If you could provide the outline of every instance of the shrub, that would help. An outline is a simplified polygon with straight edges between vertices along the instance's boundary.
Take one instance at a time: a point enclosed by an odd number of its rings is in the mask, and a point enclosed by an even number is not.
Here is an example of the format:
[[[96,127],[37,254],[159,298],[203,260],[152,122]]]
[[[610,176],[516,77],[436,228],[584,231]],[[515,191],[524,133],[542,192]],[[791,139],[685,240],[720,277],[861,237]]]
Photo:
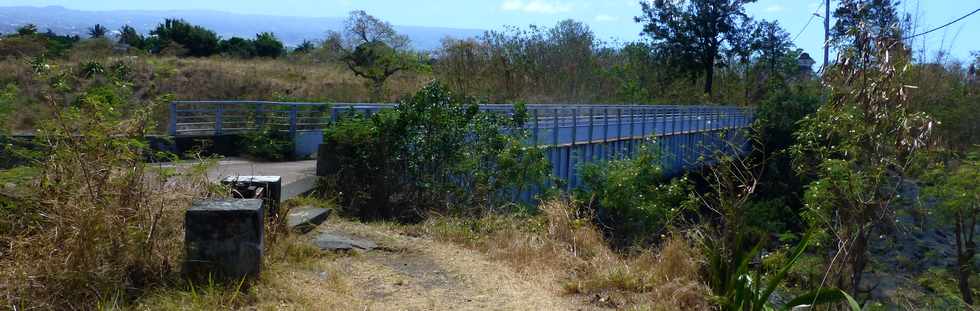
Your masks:
[[[193,25],[181,19],[166,19],[163,23],[159,24],[150,34],[155,35],[157,39],[155,51],[162,51],[166,45],[171,42],[178,44],[186,49],[186,56],[204,57],[216,54],[218,51],[219,37],[212,31],[200,26]]]
[[[524,109],[518,105],[513,116],[481,111],[473,100],[456,97],[436,82],[425,87],[413,96],[403,99],[397,108],[382,111],[369,117],[350,116],[325,131],[324,143],[330,147],[331,163],[338,163],[332,170],[341,194],[341,204],[362,217],[375,218],[408,218],[421,216],[428,210],[470,212],[489,209],[509,201],[529,185],[544,178],[547,168],[542,152],[535,148],[527,148],[521,144],[526,134],[522,129],[525,116]]]
[[[256,35],[256,39],[254,40],[255,54],[259,57],[268,57],[275,58],[285,54],[285,48],[283,44],[273,33],[264,32]]]
[[[13,37],[7,37],[0,40],[0,58],[11,57],[21,58],[26,57],[40,56],[47,51],[46,40],[43,38],[35,36],[17,36]]]
[[[591,206],[594,202],[597,213],[597,221],[607,230],[606,234],[615,245],[622,247],[638,244],[647,244],[659,240],[661,235],[665,233],[670,220],[688,207],[687,200],[692,187],[686,177],[669,181],[664,175],[652,143],[648,142],[641,146],[637,156],[631,159],[610,161],[583,165],[582,170],[584,189],[576,195]]]

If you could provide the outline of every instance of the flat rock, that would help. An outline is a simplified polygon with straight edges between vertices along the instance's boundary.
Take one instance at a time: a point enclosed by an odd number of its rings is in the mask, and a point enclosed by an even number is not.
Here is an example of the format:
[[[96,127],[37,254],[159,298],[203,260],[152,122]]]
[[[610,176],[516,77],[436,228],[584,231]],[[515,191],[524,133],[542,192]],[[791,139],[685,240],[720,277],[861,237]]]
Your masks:
[[[323,250],[335,251],[340,250],[344,251],[355,250],[359,250],[370,251],[377,247],[377,244],[372,241],[360,239],[356,239],[340,235],[328,233],[322,233],[313,240],[314,244]]]
[[[303,233],[307,233],[326,220],[332,211],[330,209],[309,207],[299,207],[301,208],[291,209],[287,217],[287,225],[292,231]]]

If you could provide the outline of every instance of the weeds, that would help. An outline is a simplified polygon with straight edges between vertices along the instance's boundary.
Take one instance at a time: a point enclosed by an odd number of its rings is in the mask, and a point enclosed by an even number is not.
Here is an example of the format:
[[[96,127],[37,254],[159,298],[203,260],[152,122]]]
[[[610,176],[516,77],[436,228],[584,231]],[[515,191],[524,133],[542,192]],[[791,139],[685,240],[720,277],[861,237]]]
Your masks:
[[[39,132],[38,143],[50,151],[29,165],[38,172],[36,177],[18,181],[15,186],[32,188],[7,200],[19,212],[0,215],[11,227],[0,236],[7,248],[0,256],[0,305],[48,309],[87,309],[114,302],[127,303],[147,288],[165,284],[179,263],[182,206],[188,206],[192,199],[208,195],[202,177],[157,169],[143,161],[152,153],[142,139],[154,125],[149,113],[158,102],[146,101],[134,106],[131,90],[122,82],[125,78],[106,71],[93,71],[89,77],[58,66],[42,66],[36,73],[44,103],[54,114],[54,118],[44,123]],[[142,107],[133,111],[124,107]]]
[[[601,233],[592,222],[591,215],[581,213],[575,205],[567,201],[553,200],[542,203],[539,216],[510,216],[490,215],[475,219],[435,218],[412,228],[439,240],[456,243],[484,252],[493,259],[504,262],[525,275],[561,285],[561,292],[589,297],[599,295],[605,304],[619,307],[648,308],[658,310],[700,310],[710,307],[707,287],[701,282],[699,252],[680,236],[671,236],[658,252],[647,250],[631,256],[621,256],[612,251]]]

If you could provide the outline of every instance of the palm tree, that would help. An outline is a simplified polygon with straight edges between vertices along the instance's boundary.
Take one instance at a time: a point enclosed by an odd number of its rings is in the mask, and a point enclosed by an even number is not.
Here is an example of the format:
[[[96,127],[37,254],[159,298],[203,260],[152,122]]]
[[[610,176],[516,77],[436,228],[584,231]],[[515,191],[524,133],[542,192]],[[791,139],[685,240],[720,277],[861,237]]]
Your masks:
[[[97,24],[92,27],[88,29],[88,34],[89,34],[91,38],[100,38],[105,37],[105,36],[108,32],[108,28],[105,27],[100,24]]]

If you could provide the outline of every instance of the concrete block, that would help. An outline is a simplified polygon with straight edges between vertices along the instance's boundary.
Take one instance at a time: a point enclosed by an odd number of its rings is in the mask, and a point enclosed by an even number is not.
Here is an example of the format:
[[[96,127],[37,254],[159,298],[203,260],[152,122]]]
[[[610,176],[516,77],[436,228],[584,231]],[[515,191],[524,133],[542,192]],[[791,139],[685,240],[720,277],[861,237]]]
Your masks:
[[[331,210],[323,208],[304,207],[294,209],[290,209],[287,219],[287,225],[291,230],[302,233],[306,233],[325,221],[330,214]]]
[[[314,244],[323,250],[328,251],[349,251],[353,250],[366,251],[370,251],[378,247],[375,242],[369,240],[352,238],[342,235],[327,233],[322,233],[312,240]]]
[[[276,215],[282,198],[282,180],[280,176],[230,176],[222,179],[222,184],[229,185],[236,191],[235,197],[246,199],[257,198],[264,200],[266,209],[270,215]],[[259,186],[264,189],[261,197],[255,197],[255,192]]]
[[[185,274],[194,279],[206,280],[210,277],[220,281],[236,281],[242,278],[253,279],[259,276],[262,261],[264,242],[264,230],[263,201],[258,199],[219,199],[194,202],[185,215],[185,245],[186,255],[184,267]]]

